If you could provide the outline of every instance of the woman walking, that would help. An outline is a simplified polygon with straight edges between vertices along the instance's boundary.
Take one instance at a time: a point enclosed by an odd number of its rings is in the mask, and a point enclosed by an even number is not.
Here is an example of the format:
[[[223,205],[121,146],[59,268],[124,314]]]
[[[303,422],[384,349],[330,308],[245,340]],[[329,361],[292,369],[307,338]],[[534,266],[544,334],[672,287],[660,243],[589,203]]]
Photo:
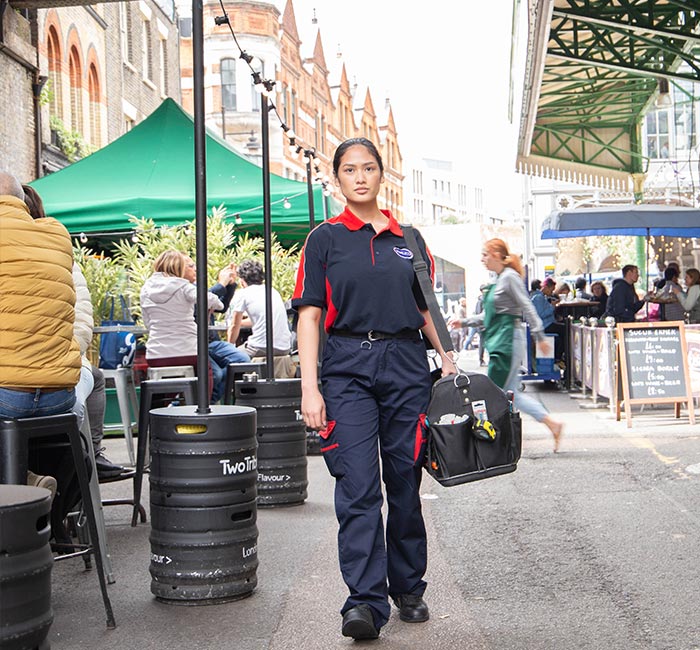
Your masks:
[[[339,557],[342,574],[350,593],[342,609],[342,634],[359,640],[376,638],[390,615],[389,596],[398,607],[401,620],[418,623],[430,618],[424,599],[427,544],[419,493],[425,437],[425,416],[431,385],[425,345],[419,332],[428,338],[441,357],[443,375],[456,372],[452,359],[443,350],[414,273],[411,252],[404,239],[402,229],[390,212],[378,208],[377,197],[384,179],[382,160],[374,144],[363,137],[343,142],[335,152],[333,167],[335,179],[348,204],[343,213],[316,227],[305,242],[292,305],[300,312],[297,330],[302,382],[302,414],[308,427],[320,430],[323,457],[331,474],[336,478],[335,505],[339,528]],[[318,387],[317,371],[320,321],[323,308],[327,309],[324,326],[328,336],[321,369],[322,395]],[[420,251],[432,275],[434,262],[420,235],[416,233]],[[388,508],[386,535],[383,526],[381,477],[386,485]]]
[[[552,417],[541,403],[529,398],[518,391],[520,359],[516,352],[525,347],[525,338],[521,322],[522,315],[530,327],[531,334],[537,341],[538,346],[547,345],[542,323],[525,289],[522,277],[522,266],[518,257],[510,254],[506,244],[501,239],[490,239],[484,246],[481,259],[487,269],[497,274],[497,281],[488,288],[484,301],[484,313],[468,317],[463,324],[472,325],[483,325],[486,350],[489,354],[488,376],[503,390],[511,390],[517,395],[516,406],[522,411],[548,426],[554,440],[554,452],[558,451],[563,425]]]

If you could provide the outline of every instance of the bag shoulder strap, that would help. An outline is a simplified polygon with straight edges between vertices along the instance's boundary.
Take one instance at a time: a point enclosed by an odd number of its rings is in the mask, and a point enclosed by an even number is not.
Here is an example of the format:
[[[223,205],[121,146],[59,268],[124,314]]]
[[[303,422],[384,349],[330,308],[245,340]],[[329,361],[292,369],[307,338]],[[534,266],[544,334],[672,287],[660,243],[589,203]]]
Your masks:
[[[404,236],[407,245],[413,254],[412,262],[417,279],[421,290],[432,318],[438,337],[443,348],[447,352],[453,350],[452,341],[444,319],[441,312],[433,289],[433,285],[428,273],[428,267],[419,249],[414,230],[412,225],[401,225]]]

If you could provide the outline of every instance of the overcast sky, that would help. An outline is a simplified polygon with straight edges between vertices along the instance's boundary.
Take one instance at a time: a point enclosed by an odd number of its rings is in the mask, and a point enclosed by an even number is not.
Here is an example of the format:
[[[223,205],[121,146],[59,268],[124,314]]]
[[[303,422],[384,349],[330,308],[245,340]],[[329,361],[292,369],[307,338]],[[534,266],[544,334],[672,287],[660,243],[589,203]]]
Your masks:
[[[514,170],[516,152],[519,105],[514,106],[514,125],[508,122],[508,99],[511,47],[512,1],[498,0],[489,3],[436,0],[418,5],[401,0],[354,0],[345,4],[334,0],[293,0],[303,55],[310,56],[319,28],[327,62],[331,69],[337,52],[341,51],[350,82],[369,87],[377,110],[389,97],[393,110],[403,155],[451,160],[474,181],[486,187],[491,207],[507,209],[516,206],[519,186]],[[526,37],[522,25],[519,36],[521,50]],[[282,12],[286,2],[277,0],[276,4]],[[523,79],[517,78],[513,81],[520,88]],[[317,24],[311,24],[315,8]]]

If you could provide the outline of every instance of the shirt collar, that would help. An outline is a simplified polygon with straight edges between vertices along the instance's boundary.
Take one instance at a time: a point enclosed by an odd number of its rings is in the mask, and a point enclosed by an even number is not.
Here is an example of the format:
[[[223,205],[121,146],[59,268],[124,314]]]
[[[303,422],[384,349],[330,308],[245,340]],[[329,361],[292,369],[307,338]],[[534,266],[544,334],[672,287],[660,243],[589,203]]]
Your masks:
[[[352,231],[357,231],[367,224],[354,214],[346,207],[345,209],[336,219]],[[389,221],[385,229],[380,232],[388,230],[393,234],[397,236],[402,236],[402,230],[399,224],[389,210],[382,210],[379,211],[389,219]]]

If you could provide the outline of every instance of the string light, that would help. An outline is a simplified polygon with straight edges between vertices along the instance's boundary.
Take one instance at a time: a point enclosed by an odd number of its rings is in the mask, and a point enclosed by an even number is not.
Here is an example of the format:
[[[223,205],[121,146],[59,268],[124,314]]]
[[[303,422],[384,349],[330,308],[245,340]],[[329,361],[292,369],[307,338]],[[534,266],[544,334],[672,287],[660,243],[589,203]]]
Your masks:
[[[285,197],[284,199],[283,206],[285,209],[289,209],[291,208],[291,204],[287,198]]]
[[[240,214],[236,213],[234,217],[234,220],[236,224],[240,225],[243,221],[240,215]]]
[[[88,238],[84,232],[82,232],[79,238],[81,243],[85,244],[88,240]]]
[[[136,233],[134,233],[131,238],[131,241],[135,243],[136,243],[139,241],[138,234]]]
[[[218,0],[223,14],[214,18],[216,26],[227,24],[233,40],[239,51],[239,56],[250,68],[255,90],[269,98],[276,89],[276,81],[262,78],[262,70],[253,69],[252,64],[254,57],[242,49],[239,43],[228,16],[223,0]],[[320,172],[321,161],[316,156],[316,150],[310,147],[306,148],[298,141],[299,137],[283,120],[273,101],[269,100],[268,105],[268,111],[274,112],[284,133],[289,141],[290,153],[296,145],[296,155],[304,151],[304,163],[308,163],[312,158],[317,168],[316,172]],[[322,181],[324,191],[328,189],[328,182]],[[330,192],[324,195],[329,196]]]

